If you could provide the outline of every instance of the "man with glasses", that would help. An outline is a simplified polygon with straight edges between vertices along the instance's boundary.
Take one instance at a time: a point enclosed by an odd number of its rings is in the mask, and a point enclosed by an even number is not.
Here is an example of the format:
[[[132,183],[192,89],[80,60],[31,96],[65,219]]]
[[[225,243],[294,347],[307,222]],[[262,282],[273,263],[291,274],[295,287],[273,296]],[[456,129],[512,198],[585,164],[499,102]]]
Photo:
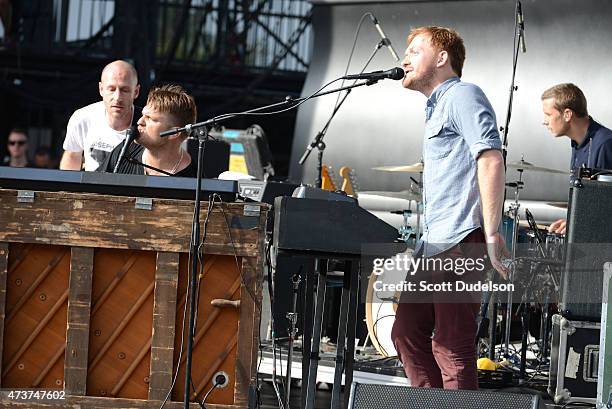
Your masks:
[[[28,136],[25,130],[17,128],[13,128],[9,134],[8,139],[7,146],[9,154],[3,161],[3,166],[20,167],[27,167],[31,166],[27,156],[28,142]]]

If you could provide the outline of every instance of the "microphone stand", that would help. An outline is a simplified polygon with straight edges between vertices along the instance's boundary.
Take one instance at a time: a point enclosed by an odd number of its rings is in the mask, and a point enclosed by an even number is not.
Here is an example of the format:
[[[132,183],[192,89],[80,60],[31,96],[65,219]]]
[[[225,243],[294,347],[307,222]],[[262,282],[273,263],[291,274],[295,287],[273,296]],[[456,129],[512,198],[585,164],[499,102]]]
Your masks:
[[[323,139],[334,117],[347,98],[351,91],[350,87],[339,102],[337,102],[331,115],[322,129],[315,136],[307,147],[299,161],[299,165],[303,165],[309,156],[312,150],[316,147],[318,151],[317,162],[317,172],[316,187],[321,189],[322,185],[323,154],[326,147]],[[362,74],[370,63],[380,48],[387,45],[384,38],[375,47],[359,74]],[[353,85],[358,81],[356,80]]]
[[[194,206],[194,213],[191,238],[190,243],[190,257],[191,257],[189,290],[190,312],[189,316],[188,337],[185,372],[184,408],[189,409],[189,399],[191,388],[191,372],[195,323],[195,315],[196,301],[198,298],[195,294],[198,271],[198,259],[197,254],[199,250],[200,242],[200,219],[201,187],[203,163],[203,159],[205,148],[205,144],[209,137],[208,131],[207,127],[203,126],[197,129],[196,133],[198,142],[197,168],[195,197]]]
[[[518,60],[519,50],[520,49],[524,34],[522,24],[519,20],[520,0],[517,0],[515,11],[515,27],[514,34],[513,57],[512,75],[507,108],[507,113],[504,127],[499,128],[503,133],[503,147],[504,167],[506,163],[508,140],[508,134],[512,111],[514,91],[518,90],[518,86],[515,85],[515,79]]]
[[[189,297],[190,308],[188,334],[188,339],[185,374],[184,408],[188,409],[191,384],[191,371],[193,348],[193,342],[195,326],[195,304],[196,300],[195,291],[197,276],[198,259],[196,255],[200,245],[200,197],[204,149],[206,140],[210,138],[208,128],[229,119],[275,108],[289,104],[302,102],[308,99],[326,95],[376,83],[379,79],[373,79],[323,92],[318,92],[308,97],[294,99],[287,97],[284,101],[242,112],[223,115],[194,124],[189,124],[184,127],[161,132],[159,136],[163,137],[181,132],[190,133],[195,130],[199,142],[198,149],[196,188],[194,206],[194,214],[190,246],[191,263],[190,268]]]
[[[502,153],[505,172],[507,169],[506,164],[507,160],[508,140],[509,127],[512,111],[514,92],[519,89],[515,84],[516,71],[517,67],[519,51],[524,40],[524,30],[520,0],[517,0],[515,7],[515,24],[513,46],[513,59],[512,72],[505,125],[499,129],[503,132]],[[491,318],[493,320],[489,329],[491,348],[490,346],[489,358],[494,360],[495,338],[495,330],[498,305],[493,300]],[[509,303],[506,312],[506,330],[509,331],[509,321],[511,320],[512,302],[512,293],[509,291],[507,303]],[[502,202],[502,217],[504,213],[504,205],[506,196],[506,192],[504,188],[504,199]],[[513,237],[516,235],[518,227],[516,219],[514,225]],[[504,354],[508,358],[509,352],[507,345]],[[516,255],[512,254],[512,262],[514,265]],[[506,340],[509,340],[510,334],[505,334]],[[517,244],[513,243],[513,250]],[[509,276],[511,280],[515,277]]]
[[[369,80],[363,83],[357,84],[356,80],[350,85],[340,101],[336,100],[336,104],[332,113],[324,126],[315,136],[309,145],[308,144],[298,163],[302,166],[308,158],[313,149],[316,147],[318,151],[317,160],[317,172],[316,187],[320,189],[322,185],[323,156],[326,146],[323,140],[326,133],[334,117],[349,95],[352,89],[360,85],[371,85],[377,81]],[[313,270],[319,277],[326,274],[327,263],[316,257]],[[379,49],[386,45],[385,41],[381,39],[371,53],[359,74],[363,73],[376,54]],[[321,284],[321,279],[314,283],[314,289],[322,292],[321,298],[325,299],[325,283]],[[301,398],[308,408],[309,402],[313,403],[314,399],[306,390],[306,396]],[[290,374],[288,369],[288,380],[286,396],[287,406],[289,402]],[[309,337],[308,341],[304,343],[303,347],[311,349],[312,338]],[[288,356],[288,363],[292,361],[292,356],[293,350],[290,348],[290,356]],[[312,351],[305,351],[304,349],[303,353],[312,353]],[[311,325],[317,326],[316,321]],[[306,277],[307,282],[312,279]],[[323,284],[323,288],[317,288]],[[314,353],[318,356],[318,350]],[[307,283],[306,288],[310,287]],[[313,334],[311,337],[318,336]],[[320,335],[320,326],[318,332]]]

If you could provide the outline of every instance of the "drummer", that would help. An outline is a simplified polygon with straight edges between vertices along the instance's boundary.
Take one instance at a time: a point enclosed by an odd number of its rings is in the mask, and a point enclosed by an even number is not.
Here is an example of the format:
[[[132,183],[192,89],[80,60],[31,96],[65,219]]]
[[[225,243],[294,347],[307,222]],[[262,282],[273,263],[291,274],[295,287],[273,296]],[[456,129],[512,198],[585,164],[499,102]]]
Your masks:
[[[576,85],[569,83],[564,83],[553,86],[542,93],[541,99],[544,117],[543,123],[554,137],[566,136],[571,140],[572,154],[570,166],[572,170],[577,168],[584,167],[600,169],[612,169],[612,131],[595,121],[587,112],[587,102],[583,93]],[[549,232],[565,234],[566,226],[566,219],[559,219],[549,226]]]

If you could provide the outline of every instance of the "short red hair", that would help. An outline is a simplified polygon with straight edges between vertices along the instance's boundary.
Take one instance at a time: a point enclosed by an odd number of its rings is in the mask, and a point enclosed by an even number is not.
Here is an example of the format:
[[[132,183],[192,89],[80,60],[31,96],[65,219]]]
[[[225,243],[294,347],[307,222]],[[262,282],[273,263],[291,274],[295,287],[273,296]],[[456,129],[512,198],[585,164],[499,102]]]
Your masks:
[[[440,50],[446,51],[449,54],[451,66],[454,72],[461,78],[462,70],[465,59],[465,47],[462,39],[455,30],[443,27],[431,26],[425,26],[411,30],[407,40],[408,44],[417,36],[426,34],[429,35],[431,44]]]

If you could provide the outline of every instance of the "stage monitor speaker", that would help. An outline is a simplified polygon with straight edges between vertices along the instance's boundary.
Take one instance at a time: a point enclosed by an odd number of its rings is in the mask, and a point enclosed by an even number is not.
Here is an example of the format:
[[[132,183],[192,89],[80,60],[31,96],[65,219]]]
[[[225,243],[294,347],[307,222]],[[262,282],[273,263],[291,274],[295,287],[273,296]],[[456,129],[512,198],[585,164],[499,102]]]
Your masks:
[[[561,309],[562,315],[571,320],[589,321],[600,321],[601,311],[603,276],[603,267],[605,262],[612,261],[612,223],[610,223],[612,208],[612,183],[578,179],[570,192],[569,213],[567,228],[566,257],[564,270],[561,282]]]
[[[374,409],[383,408],[408,409],[539,409],[539,395],[508,393],[488,391],[454,390],[431,388],[420,388],[374,384],[368,384],[352,383],[349,405],[349,409]]]
[[[253,176],[259,180],[265,180],[275,175],[272,160],[272,156],[266,135],[263,129],[258,125],[253,125],[245,130],[228,129],[224,128],[211,130],[210,135],[231,145],[229,161],[229,170],[248,174]]]

